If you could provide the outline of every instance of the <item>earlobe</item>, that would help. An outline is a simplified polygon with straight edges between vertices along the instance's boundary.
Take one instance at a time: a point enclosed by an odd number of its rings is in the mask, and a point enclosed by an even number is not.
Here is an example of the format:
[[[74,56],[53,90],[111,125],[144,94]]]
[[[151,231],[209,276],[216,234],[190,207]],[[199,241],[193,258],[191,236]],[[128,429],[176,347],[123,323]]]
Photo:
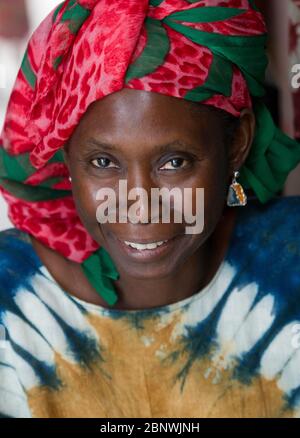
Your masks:
[[[69,176],[69,180],[71,184],[72,182],[72,180],[70,174],[69,158],[68,151],[64,148],[62,148],[62,150],[64,162],[68,170]]]

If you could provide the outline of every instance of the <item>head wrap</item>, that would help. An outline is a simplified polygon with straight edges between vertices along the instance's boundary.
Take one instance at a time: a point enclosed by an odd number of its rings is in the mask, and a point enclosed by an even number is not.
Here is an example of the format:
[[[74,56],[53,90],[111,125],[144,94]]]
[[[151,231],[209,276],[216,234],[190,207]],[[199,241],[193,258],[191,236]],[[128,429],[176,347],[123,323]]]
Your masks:
[[[253,108],[256,118],[256,134],[248,159],[240,171],[242,184],[247,188],[252,188],[262,203],[266,202],[281,189],[288,174],[300,160],[300,145],[288,137],[275,126],[269,112],[261,100],[264,95],[264,79],[267,60],[265,51],[267,34],[263,18],[252,0],[130,0],[68,0],[61,3],[40,25],[31,37],[10,98],[0,145],[0,188],[9,206],[9,217],[16,227],[31,234],[47,246],[73,261],[80,263],[90,282],[110,306],[118,300],[113,286],[118,274],[108,254],[89,235],[77,215],[67,171],[61,150],[91,103],[124,88],[129,88],[159,93],[209,105],[222,109],[238,117],[243,108]]]

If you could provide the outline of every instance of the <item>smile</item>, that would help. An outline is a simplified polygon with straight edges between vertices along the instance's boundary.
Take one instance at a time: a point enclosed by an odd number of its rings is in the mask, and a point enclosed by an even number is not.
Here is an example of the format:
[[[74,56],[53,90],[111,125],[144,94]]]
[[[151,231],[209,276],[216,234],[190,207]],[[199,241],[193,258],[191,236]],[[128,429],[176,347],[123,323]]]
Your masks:
[[[160,258],[160,257],[164,257],[168,254],[174,249],[174,245],[176,245],[178,240],[184,236],[178,235],[167,240],[144,242],[134,242],[121,239],[117,238],[117,241],[122,252],[134,260],[144,262],[148,262],[153,261]]]
[[[162,245],[168,241],[169,240],[162,240],[164,241],[152,242],[146,244],[124,241],[124,242],[126,245],[141,251],[146,250],[152,250]]]

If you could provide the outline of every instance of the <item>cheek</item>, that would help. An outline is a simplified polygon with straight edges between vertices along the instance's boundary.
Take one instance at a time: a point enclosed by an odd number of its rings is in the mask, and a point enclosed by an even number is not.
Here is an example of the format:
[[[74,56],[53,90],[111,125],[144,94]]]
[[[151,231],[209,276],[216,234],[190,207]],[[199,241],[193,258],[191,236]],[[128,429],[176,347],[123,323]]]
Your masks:
[[[214,162],[204,166],[199,170],[198,174],[191,183],[193,188],[193,213],[196,214],[196,207],[198,204],[198,213],[200,208],[204,209],[204,228],[202,235],[210,234],[217,224],[222,214],[225,203],[227,191],[226,168],[222,162],[218,167]],[[204,202],[200,195],[197,199],[196,188],[200,188],[203,189]]]
[[[226,167],[222,161],[218,164],[214,159],[214,161],[208,162],[202,165],[198,166],[198,168],[195,172],[192,178],[188,181],[189,187],[193,187],[193,193],[196,192],[196,188],[203,188],[204,192],[205,200],[208,201],[214,200],[215,203],[221,198],[223,198],[226,192],[227,188],[227,171]],[[221,157],[220,158],[216,158],[216,160],[221,160]]]

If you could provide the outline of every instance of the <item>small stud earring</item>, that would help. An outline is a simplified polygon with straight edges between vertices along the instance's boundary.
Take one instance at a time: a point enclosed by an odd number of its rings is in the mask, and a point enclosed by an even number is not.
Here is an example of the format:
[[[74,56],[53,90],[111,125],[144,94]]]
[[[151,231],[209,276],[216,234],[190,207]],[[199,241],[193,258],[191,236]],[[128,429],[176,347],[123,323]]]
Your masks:
[[[72,181],[72,179],[70,175],[69,178],[68,178],[71,183]]]
[[[247,203],[247,197],[241,184],[237,182],[237,179],[239,175],[239,171],[235,171],[234,174],[231,185],[229,187],[227,198],[227,205],[231,207],[240,206],[245,206]]]

